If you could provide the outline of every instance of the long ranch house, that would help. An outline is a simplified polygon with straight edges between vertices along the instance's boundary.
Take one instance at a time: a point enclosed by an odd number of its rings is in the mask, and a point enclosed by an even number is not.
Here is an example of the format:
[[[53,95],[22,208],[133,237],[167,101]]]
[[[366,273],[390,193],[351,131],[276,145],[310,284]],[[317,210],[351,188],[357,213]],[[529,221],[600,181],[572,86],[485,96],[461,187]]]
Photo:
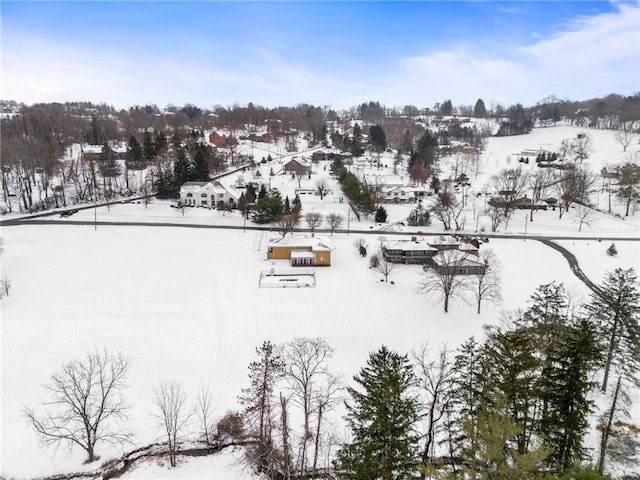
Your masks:
[[[331,253],[334,248],[323,237],[315,237],[305,236],[303,237],[289,237],[274,239],[269,242],[267,252],[267,259],[272,260],[290,260],[292,266],[331,266]]]

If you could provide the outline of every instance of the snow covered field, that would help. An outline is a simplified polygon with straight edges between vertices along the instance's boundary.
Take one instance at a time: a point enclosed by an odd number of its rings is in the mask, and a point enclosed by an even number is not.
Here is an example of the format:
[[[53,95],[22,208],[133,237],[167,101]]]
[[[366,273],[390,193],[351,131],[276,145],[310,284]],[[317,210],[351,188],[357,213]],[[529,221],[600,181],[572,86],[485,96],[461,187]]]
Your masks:
[[[1,274],[12,279],[11,295],[2,300],[2,415],[1,476],[21,478],[95,468],[82,465],[84,452],[43,450],[21,413],[24,405],[35,406],[46,397],[42,385],[64,362],[97,347],[132,357],[129,397],[136,446],[157,440],[160,432],[151,416],[150,399],[155,382],[168,377],[180,380],[189,394],[195,394],[200,384],[211,384],[219,416],[238,407],[237,397],[247,384],[247,366],[255,357],[255,349],[266,339],[278,344],[300,336],[325,338],[336,351],[330,366],[348,381],[365,363],[369,353],[384,344],[404,354],[426,342],[434,346],[445,343],[453,349],[470,335],[482,336],[483,325],[500,323],[504,312],[526,308],[529,296],[539,284],[562,281],[578,303],[589,300],[589,290],[573,275],[561,254],[534,240],[492,239],[481,248],[493,248],[502,264],[504,302],[499,306],[484,305],[480,316],[472,305],[456,302],[445,316],[440,305],[417,291],[421,267],[400,265],[389,275],[394,284],[380,282],[381,275],[368,268],[368,259],[360,257],[352,241],[364,235],[373,254],[387,228],[367,220],[356,222],[351,217],[350,228],[370,231],[366,235],[352,232],[333,235],[332,267],[316,269],[316,288],[258,288],[259,273],[273,266],[266,258],[267,239],[276,232],[146,226],[66,225],[31,225],[4,227],[2,233],[5,243]],[[557,242],[572,251],[591,280],[600,284],[603,274],[618,267],[638,269],[640,264],[638,215],[623,219],[600,213],[592,224],[579,230],[568,214],[560,221],[555,211],[536,212],[532,224],[519,211],[500,233],[558,235],[585,237],[622,237],[636,240],[615,241],[619,254],[610,258],[604,252],[611,242],[592,240],[564,240]],[[169,202],[157,201],[151,205],[125,204],[80,211],[70,220],[92,222],[96,214],[98,221],[157,222],[243,226],[241,215],[193,208],[183,211],[169,207]],[[489,140],[483,159],[483,173],[472,183],[480,188],[493,171],[506,165],[506,157],[523,149],[556,143],[585,129],[558,127],[535,130],[528,136]],[[174,476],[165,469],[151,464],[125,478],[229,478],[224,474],[232,468],[234,478],[251,478],[239,467],[231,467],[237,457],[230,453],[221,460],[194,459]],[[612,132],[588,131],[594,136],[593,170],[613,159],[623,160],[622,149],[607,140]],[[303,200],[303,211],[335,212],[347,216],[347,207],[336,192],[320,202],[319,196]],[[388,206],[390,223],[405,219],[411,206]],[[291,192],[298,182],[284,175],[273,180],[284,193]],[[102,462],[119,451],[98,444]],[[434,234],[442,229],[435,219],[432,225],[419,230]],[[416,229],[395,226],[409,237]],[[467,221],[469,233],[475,231],[476,221]],[[275,268],[288,268],[287,262],[276,262]],[[478,227],[485,226],[486,217],[478,217]],[[636,395],[634,407],[640,409]]]

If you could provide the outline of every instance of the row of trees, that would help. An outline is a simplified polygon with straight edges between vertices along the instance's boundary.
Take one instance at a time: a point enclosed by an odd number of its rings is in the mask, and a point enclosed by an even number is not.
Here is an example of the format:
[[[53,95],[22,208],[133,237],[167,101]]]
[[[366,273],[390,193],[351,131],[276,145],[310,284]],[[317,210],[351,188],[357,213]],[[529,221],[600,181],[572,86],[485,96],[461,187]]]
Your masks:
[[[216,422],[212,415],[212,390],[202,387],[192,403],[177,380],[158,381],[150,400],[174,467],[181,440],[192,434],[210,445],[230,437],[248,440],[247,456],[250,462],[270,479],[306,475],[312,478],[331,467],[339,478],[368,479],[426,478],[436,472],[444,478],[555,478],[573,471],[578,467],[591,464],[602,475],[609,461],[636,462],[639,444],[636,427],[628,422],[628,390],[639,386],[640,360],[640,291],[634,269],[620,269],[608,274],[583,309],[573,303],[562,284],[552,283],[540,286],[531,297],[527,310],[510,316],[502,325],[488,328],[484,342],[470,338],[453,353],[443,348],[434,353],[426,345],[406,356],[384,347],[373,353],[347,389],[329,366],[334,350],[323,338],[298,338],[279,346],[265,340],[248,368],[249,384],[239,397],[242,413],[229,413]],[[89,462],[97,459],[96,446],[101,443],[126,444],[131,442],[130,406],[126,400],[127,378],[132,360],[122,355],[96,351],[66,363],[45,385],[49,397],[38,410],[25,408],[26,417],[45,445],[61,444],[85,450]],[[591,456],[584,443],[590,420],[597,413],[600,442],[597,456]],[[330,423],[343,399],[349,436],[340,441]],[[594,401],[598,385],[603,396],[598,409]]]
[[[370,355],[367,364],[354,378],[355,386],[348,388],[347,419],[352,437],[338,452],[334,465],[340,478],[429,478],[437,472],[443,478],[471,478],[494,479],[525,478],[601,478],[580,468],[589,464],[602,475],[608,460],[632,464],[636,461],[640,445],[636,427],[629,423],[627,390],[638,386],[640,342],[638,282],[632,270],[617,270],[607,276],[603,285],[593,296],[585,311],[580,312],[572,305],[563,285],[554,283],[540,286],[532,296],[529,309],[511,319],[506,327],[491,327],[483,344],[471,338],[460,347],[454,356],[443,347],[434,360],[426,347],[410,355],[402,355],[383,347]],[[608,392],[609,404],[600,411],[598,428],[601,439],[597,457],[591,456],[584,444],[591,416],[596,413],[594,373],[604,371],[601,391]],[[615,371],[617,379],[613,392],[607,385],[609,371]]]

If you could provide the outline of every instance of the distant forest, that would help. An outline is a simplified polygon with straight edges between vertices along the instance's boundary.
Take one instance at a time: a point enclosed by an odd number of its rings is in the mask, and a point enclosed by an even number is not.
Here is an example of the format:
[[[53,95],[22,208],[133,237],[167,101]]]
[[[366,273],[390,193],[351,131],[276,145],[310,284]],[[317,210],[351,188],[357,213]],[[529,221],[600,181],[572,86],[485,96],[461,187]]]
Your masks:
[[[0,182],[4,203],[11,212],[12,197],[17,197],[20,211],[32,211],[135,194],[147,196],[159,189],[158,179],[168,172],[173,176],[167,193],[173,194],[182,180],[198,180],[199,176],[176,174],[181,164],[191,164],[205,178],[230,166],[251,163],[252,158],[238,159],[237,144],[242,140],[277,142],[288,152],[297,152],[297,142],[303,138],[310,145],[329,145],[357,156],[363,154],[365,147],[346,133],[353,127],[357,132],[379,135],[377,147],[394,151],[399,159],[405,154],[413,160],[424,157],[423,162],[428,167],[439,147],[451,145],[451,141],[462,141],[482,151],[482,139],[490,135],[518,135],[530,132],[534,125],[553,125],[561,119],[579,127],[637,131],[640,124],[640,92],[629,97],[615,94],[584,101],[569,101],[550,96],[533,106],[488,104],[479,98],[474,105],[454,105],[450,98],[428,109],[411,105],[389,108],[374,100],[340,111],[328,107],[305,104],[268,108],[253,104],[204,108],[191,104],[161,108],[155,105],[136,106],[119,110],[105,103],[80,102],[24,104],[13,101],[0,101],[1,118],[0,123]],[[218,130],[229,143],[217,147],[198,140],[213,130]],[[471,118],[491,119],[486,122],[468,123]],[[59,161],[64,158],[71,159],[66,165]]]

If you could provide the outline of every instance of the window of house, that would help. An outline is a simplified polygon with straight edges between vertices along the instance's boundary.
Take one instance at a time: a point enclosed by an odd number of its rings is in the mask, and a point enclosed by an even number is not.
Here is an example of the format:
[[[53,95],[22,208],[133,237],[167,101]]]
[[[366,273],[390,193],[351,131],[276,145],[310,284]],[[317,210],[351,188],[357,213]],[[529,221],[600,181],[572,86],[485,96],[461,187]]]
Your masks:
[[[459,268],[458,270],[458,274],[465,275],[467,274],[467,268]]]
[[[187,193],[187,197],[191,197],[194,195],[191,193]]]
[[[205,193],[201,193],[201,198],[206,198],[207,194]]]

